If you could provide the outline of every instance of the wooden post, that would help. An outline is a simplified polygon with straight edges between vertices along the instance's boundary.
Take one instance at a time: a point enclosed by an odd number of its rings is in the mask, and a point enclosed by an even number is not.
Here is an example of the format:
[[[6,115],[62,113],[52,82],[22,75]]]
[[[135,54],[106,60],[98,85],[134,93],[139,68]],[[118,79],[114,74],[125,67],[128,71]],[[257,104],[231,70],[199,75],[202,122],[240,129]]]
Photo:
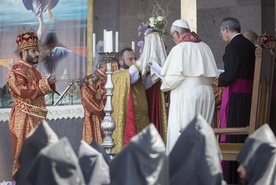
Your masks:
[[[197,0],[192,0],[194,1],[188,0],[181,0],[181,19],[183,19],[187,21],[190,27],[190,30],[197,32]]]

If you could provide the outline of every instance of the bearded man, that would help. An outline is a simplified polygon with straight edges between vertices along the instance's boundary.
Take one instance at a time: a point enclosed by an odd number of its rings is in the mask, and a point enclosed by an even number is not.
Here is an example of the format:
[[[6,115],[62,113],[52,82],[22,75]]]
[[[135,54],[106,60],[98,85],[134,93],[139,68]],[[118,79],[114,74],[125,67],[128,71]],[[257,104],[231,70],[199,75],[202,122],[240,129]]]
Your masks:
[[[31,131],[42,119],[46,119],[47,112],[45,100],[44,96],[49,93],[53,92],[55,89],[55,84],[56,80],[55,76],[51,76],[43,78],[42,77],[39,71],[35,68],[35,64],[37,64],[39,59],[38,42],[38,36],[33,32],[25,32],[17,36],[16,41],[17,46],[19,51],[20,59],[12,68],[10,72],[7,77],[7,84],[8,84],[10,93],[14,103],[11,109],[9,124],[13,154],[13,164],[12,175],[14,175],[18,169],[19,165],[18,161],[18,157],[26,137]]]
[[[106,63],[107,62],[103,61],[98,64],[97,71],[90,75],[86,77],[82,85],[81,92],[81,99],[84,110],[84,118],[82,134],[82,140],[89,144],[94,140],[99,144],[102,144],[104,136],[101,127],[101,123],[105,115],[104,109],[106,100],[106,92],[105,88],[106,78]]]
[[[145,88],[140,75],[141,69],[136,61],[135,52],[130,48],[125,48],[119,52],[117,56],[117,60],[119,65],[119,70],[115,71],[112,76],[112,80],[114,84],[112,103],[115,111],[111,114],[116,124],[116,128],[112,135],[115,141],[116,147],[111,151],[114,153],[120,152],[123,147],[129,142],[132,137],[144,129],[149,123],[148,111],[148,107],[146,95]]]

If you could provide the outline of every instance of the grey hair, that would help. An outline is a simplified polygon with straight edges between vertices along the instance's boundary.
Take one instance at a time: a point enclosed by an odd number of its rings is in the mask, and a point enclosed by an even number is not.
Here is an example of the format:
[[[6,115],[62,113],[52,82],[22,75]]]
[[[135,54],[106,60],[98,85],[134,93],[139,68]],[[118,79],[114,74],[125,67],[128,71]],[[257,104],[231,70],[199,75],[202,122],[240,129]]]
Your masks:
[[[224,29],[226,28],[233,32],[234,31],[239,33],[241,32],[241,28],[239,20],[235,18],[231,17],[226,17],[228,18],[224,18],[221,23],[220,28],[220,29]]]
[[[171,33],[176,32],[180,33],[178,34],[190,33],[191,32],[190,29],[183,28],[176,26],[172,25],[171,28]]]

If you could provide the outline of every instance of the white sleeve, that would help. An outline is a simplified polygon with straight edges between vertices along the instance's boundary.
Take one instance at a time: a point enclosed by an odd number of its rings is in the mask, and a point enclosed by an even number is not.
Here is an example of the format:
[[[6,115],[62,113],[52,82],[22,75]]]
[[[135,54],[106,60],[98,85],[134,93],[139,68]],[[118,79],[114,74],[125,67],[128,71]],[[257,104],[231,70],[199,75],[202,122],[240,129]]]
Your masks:
[[[155,62],[151,62],[153,63],[150,65],[149,65],[151,69],[152,72],[156,74],[156,76],[163,80],[164,77],[160,75],[161,73],[162,68]]]
[[[132,64],[129,68],[130,79],[130,83],[133,84],[138,81],[140,77],[139,70],[133,65]]]
[[[178,87],[182,82],[185,78],[185,76],[181,75],[169,75],[165,76],[162,82],[161,88],[160,89],[164,92],[169,91]]]

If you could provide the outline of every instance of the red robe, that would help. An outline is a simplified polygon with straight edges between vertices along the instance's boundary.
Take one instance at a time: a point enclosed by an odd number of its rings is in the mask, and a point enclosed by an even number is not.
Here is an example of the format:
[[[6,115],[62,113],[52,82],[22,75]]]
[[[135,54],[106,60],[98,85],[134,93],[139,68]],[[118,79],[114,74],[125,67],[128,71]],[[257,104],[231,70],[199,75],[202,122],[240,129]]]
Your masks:
[[[82,104],[84,108],[84,121],[83,126],[82,139],[89,144],[94,140],[98,142],[96,143],[102,144],[103,140],[103,134],[101,128],[101,123],[105,115],[104,112],[104,107],[106,99],[105,91],[104,87],[105,81],[105,77],[102,78],[102,79],[95,84],[89,84],[83,83],[81,90]]]
[[[149,117],[150,123],[153,123],[158,131],[164,142],[165,143],[166,143],[167,133],[167,122],[168,124],[167,117],[167,111],[165,98],[163,93],[160,89],[161,83],[161,81],[158,81],[150,88],[146,90],[147,99],[148,103]]]
[[[18,161],[18,157],[22,147],[24,141],[27,136],[31,131],[42,119],[46,119],[47,111],[44,96],[49,93],[53,92],[55,90],[55,86],[49,86],[47,78],[42,78],[40,73],[36,69],[35,67],[31,65],[26,62],[21,60],[14,65],[11,70],[7,77],[7,81],[13,102],[11,110],[9,122],[9,126],[11,137],[12,148],[14,161],[13,160],[13,165],[12,174],[13,176],[19,167]]]

